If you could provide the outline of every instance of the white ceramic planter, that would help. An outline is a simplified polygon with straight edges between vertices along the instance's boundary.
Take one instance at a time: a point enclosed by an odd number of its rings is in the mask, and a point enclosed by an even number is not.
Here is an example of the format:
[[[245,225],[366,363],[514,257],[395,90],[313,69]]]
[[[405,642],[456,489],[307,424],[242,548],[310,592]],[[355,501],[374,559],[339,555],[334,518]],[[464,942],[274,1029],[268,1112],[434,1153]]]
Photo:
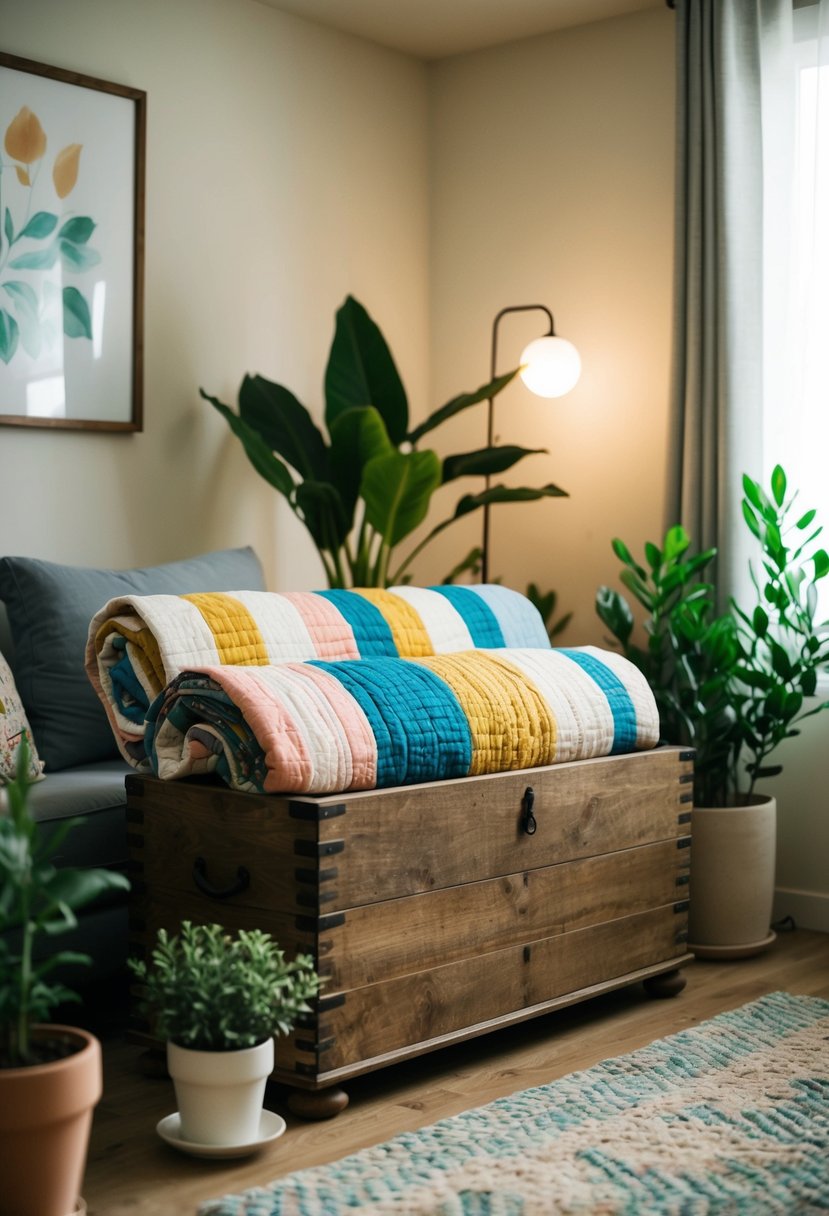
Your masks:
[[[689,947],[699,958],[739,958],[758,954],[775,939],[770,924],[774,892],[776,837],[776,799],[756,796],[749,805],[720,808],[694,808],[692,815]]]
[[[174,1084],[181,1124],[181,1139],[203,1145],[231,1146],[254,1143],[259,1137],[266,1081],[274,1066],[274,1044],[272,1038],[251,1048],[227,1051],[202,1051],[185,1048],[171,1042],[167,1044],[167,1067]]]

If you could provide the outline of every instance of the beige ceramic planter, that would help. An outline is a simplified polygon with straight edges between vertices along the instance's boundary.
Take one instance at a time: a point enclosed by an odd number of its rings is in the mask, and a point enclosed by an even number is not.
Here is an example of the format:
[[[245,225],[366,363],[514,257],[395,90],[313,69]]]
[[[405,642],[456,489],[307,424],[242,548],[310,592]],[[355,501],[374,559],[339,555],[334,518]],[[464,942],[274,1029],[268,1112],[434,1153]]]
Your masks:
[[[23,1216],[66,1216],[86,1209],[79,1196],[84,1171],[93,1110],[102,1093],[101,1045],[95,1037],[75,1027],[43,1025],[34,1028],[34,1038],[67,1038],[79,1044],[80,1050],[60,1060],[23,1068],[0,1070],[0,1212]]]
[[[694,808],[692,816],[689,949],[702,958],[735,958],[753,956],[766,948],[776,938],[770,927],[774,891],[776,834],[776,799],[755,796],[748,805],[720,808]]]
[[[270,1038],[251,1048],[227,1051],[204,1051],[185,1048],[171,1042],[167,1043],[168,1071],[173,1081],[179,1108],[182,1139],[196,1144],[228,1147],[254,1143],[259,1137],[266,1081],[274,1066],[274,1040]]]

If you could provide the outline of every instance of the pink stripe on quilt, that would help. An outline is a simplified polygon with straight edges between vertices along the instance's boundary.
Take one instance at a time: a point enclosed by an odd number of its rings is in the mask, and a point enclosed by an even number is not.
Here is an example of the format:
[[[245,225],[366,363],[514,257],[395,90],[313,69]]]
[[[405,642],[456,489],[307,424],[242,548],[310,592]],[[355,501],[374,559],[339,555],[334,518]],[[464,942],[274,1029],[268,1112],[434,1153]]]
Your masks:
[[[351,783],[348,788],[353,790],[372,789],[376,786],[377,772],[377,748],[376,739],[366,716],[356,700],[334,676],[312,665],[292,664],[292,669],[311,682],[322,692],[336,715],[351,751],[352,771]]]
[[[266,790],[283,790],[287,792],[302,792],[307,790],[313,774],[313,764],[304,731],[277,696],[257,682],[245,677],[251,669],[228,666],[212,666],[195,669],[206,673],[227,692],[238,707],[263,750],[268,768],[268,779],[265,783]],[[278,774],[278,784],[270,784],[270,776]]]
[[[335,660],[360,658],[360,656],[352,628],[334,604],[323,596],[310,592],[284,592],[283,597],[292,603],[300,614],[317,650],[317,658]]]

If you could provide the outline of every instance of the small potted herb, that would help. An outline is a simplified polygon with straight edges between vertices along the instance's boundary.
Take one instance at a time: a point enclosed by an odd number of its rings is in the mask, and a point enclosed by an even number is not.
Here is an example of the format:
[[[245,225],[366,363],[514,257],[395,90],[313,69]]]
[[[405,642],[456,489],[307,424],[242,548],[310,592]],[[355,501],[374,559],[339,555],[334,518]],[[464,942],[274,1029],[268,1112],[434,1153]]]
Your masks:
[[[132,970],[145,987],[144,1002],[158,1035],[167,1041],[167,1066],[174,1083],[179,1109],[179,1140],[195,1146],[251,1146],[259,1140],[266,1081],[274,1066],[273,1035],[290,1031],[299,1015],[310,1010],[307,1001],[317,993],[320,984],[310,956],[300,954],[290,963],[268,932],[241,929],[234,938],[219,924],[196,925],[186,920],[176,936],[160,928],[150,961],[130,960]]]
[[[70,951],[54,951],[39,960],[35,950],[36,942],[76,927],[76,912],[107,890],[128,888],[128,879],[119,873],[98,869],[57,868],[55,862],[66,836],[82,819],[68,819],[48,830],[35,821],[29,806],[30,754],[25,735],[15,755],[15,778],[0,790],[0,1091],[0,1208],[19,1216],[64,1216],[75,1210],[84,1170],[92,1113],[102,1091],[101,1049],[97,1038],[81,1028],[48,1023],[54,1007],[80,998],[54,978],[55,967],[92,961],[88,956]]]

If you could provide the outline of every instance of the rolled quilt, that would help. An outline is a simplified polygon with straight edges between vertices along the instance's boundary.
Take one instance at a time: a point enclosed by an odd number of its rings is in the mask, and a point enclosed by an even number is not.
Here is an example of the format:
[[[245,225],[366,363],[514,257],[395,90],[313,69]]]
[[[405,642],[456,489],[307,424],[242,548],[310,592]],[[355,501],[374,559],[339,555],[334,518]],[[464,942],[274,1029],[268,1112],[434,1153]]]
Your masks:
[[[386,656],[345,662],[319,660],[258,667],[209,666],[180,673],[150,708],[147,726],[147,748],[153,772],[164,780],[215,772],[233,789],[251,792],[325,794],[386,787],[520,769],[651,748],[659,741],[659,719],[653,694],[638,669],[620,655],[591,647],[567,649],[506,648],[447,653],[409,660]]]
[[[427,588],[408,587],[281,593],[243,591],[184,595],[123,596],[109,601],[91,621],[86,650],[86,671],[105,708],[121,752],[134,767],[146,769],[145,718],[150,705],[168,683],[185,669],[220,666],[269,666],[305,660],[350,660],[368,657],[422,657],[477,648],[528,647],[551,648],[541,614],[524,595],[499,585],[447,586]]]

